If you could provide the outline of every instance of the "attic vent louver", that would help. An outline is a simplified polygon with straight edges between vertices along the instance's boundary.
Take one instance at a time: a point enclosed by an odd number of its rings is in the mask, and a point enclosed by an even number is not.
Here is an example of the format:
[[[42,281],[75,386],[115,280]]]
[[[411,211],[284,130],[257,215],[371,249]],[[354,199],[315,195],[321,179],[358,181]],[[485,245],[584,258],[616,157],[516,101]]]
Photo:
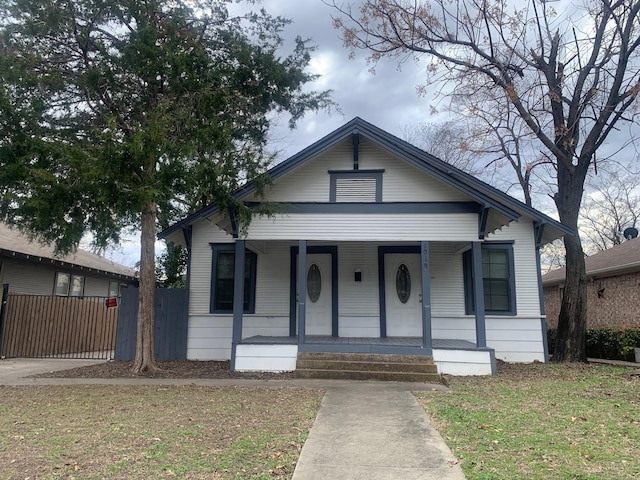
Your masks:
[[[376,202],[376,178],[372,177],[354,177],[350,178],[336,178],[336,202]]]
[[[330,170],[329,173],[331,177],[330,186],[330,202],[340,202],[344,203],[348,202],[357,203],[375,203],[382,202],[382,177],[384,170],[381,169],[377,170],[348,170],[344,171]]]

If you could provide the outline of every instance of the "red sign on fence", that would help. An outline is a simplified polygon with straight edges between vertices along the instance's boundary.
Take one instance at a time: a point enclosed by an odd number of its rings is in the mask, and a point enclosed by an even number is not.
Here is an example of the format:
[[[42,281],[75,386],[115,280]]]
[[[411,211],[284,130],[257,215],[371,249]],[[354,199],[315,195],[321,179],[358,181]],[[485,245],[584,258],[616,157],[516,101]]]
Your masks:
[[[107,298],[105,301],[105,306],[108,308],[113,307],[117,307],[118,305],[118,301],[116,297],[112,297],[114,298]]]

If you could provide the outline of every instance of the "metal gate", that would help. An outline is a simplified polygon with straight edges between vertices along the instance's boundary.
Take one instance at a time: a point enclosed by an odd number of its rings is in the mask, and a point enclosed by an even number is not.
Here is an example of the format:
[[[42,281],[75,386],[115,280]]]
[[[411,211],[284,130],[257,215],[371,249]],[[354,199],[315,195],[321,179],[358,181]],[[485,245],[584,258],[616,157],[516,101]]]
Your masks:
[[[0,315],[0,357],[32,357],[94,359],[108,359],[114,356],[119,307],[116,299],[107,297],[68,297],[16,294],[4,291],[6,297],[2,299],[4,316]]]

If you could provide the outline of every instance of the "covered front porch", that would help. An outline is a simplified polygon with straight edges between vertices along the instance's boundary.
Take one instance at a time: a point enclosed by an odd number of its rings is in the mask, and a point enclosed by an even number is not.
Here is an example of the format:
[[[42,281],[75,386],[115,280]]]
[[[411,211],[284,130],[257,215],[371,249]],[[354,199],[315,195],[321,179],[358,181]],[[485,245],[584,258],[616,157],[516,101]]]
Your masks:
[[[246,240],[238,239],[235,245],[235,269],[231,364],[233,370],[260,370],[283,371],[295,370],[296,357],[299,352],[328,352],[420,355],[432,357],[441,374],[495,374],[495,351],[487,347],[482,276],[481,242],[468,242],[466,250],[470,251],[470,269],[474,280],[473,301],[476,306],[473,321],[474,340],[455,338],[433,338],[430,243],[425,241],[399,245],[379,244],[377,248],[378,265],[366,265],[377,270],[379,295],[379,325],[371,336],[347,332],[339,315],[339,298],[340,293],[338,273],[339,254],[337,245],[308,245],[304,239],[291,246],[290,272],[289,335],[243,335],[244,316],[243,309]],[[328,324],[323,333],[318,332],[317,317],[309,314],[314,295],[309,292],[311,265],[308,259],[321,254],[327,257],[327,267],[332,277],[330,284],[331,296],[325,316]],[[394,328],[395,308],[404,308],[402,294],[395,291],[396,287],[402,290],[402,281],[396,279],[395,267],[389,268],[392,278],[390,283],[386,258],[394,256],[414,256],[414,264],[407,263],[413,276],[413,324]],[[359,268],[354,270],[355,278],[348,281],[358,281]],[[394,289],[390,298],[384,291]],[[345,282],[343,274],[340,281]]]

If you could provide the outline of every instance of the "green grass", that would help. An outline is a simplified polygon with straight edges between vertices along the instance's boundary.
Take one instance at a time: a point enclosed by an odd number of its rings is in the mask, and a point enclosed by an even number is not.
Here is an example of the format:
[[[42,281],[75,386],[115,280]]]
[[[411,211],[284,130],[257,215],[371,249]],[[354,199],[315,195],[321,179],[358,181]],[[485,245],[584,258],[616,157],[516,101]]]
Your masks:
[[[451,392],[444,395],[425,393],[416,394],[432,417],[438,429],[459,460],[468,480],[510,479],[640,479],[640,380],[633,370],[600,366],[535,364],[531,365],[503,365],[497,377],[452,377]]]
[[[0,386],[0,480],[35,478],[41,480],[58,479],[253,479],[290,478],[302,445],[316,415],[323,392],[315,390],[298,388],[226,388],[187,386],[79,386]]]

